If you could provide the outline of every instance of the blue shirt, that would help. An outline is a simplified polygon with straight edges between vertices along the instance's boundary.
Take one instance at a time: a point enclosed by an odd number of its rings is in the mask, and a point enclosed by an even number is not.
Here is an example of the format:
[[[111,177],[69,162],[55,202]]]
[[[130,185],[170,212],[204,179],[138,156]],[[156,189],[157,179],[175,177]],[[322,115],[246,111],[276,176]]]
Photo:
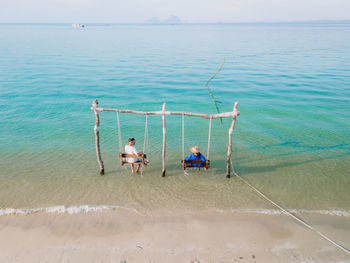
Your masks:
[[[200,160],[205,162],[206,160],[204,156],[200,153],[198,153],[200,154],[196,156],[192,153],[190,156],[185,158],[185,161],[198,160]],[[194,167],[202,167],[204,166],[200,163],[192,163],[191,165]]]

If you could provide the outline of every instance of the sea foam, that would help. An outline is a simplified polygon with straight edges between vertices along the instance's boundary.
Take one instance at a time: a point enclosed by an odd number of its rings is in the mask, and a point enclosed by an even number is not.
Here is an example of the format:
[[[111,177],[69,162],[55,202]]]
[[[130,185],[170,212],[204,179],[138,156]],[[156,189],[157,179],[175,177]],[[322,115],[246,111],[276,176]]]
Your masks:
[[[0,209],[0,216],[19,215],[26,215],[38,213],[57,214],[76,214],[83,213],[98,212],[115,210],[119,209],[123,209],[130,210],[138,214],[142,214],[135,209],[121,206],[105,205],[90,205],[70,206],[66,206],[60,205],[62,206],[55,206],[40,208],[4,208]]]
[[[21,215],[26,215],[38,213],[57,214],[72,214],[88,213],[108,211],[123,209],[132,211],[140,215],[142,215],[137,209],[120,206],[110,205],[90,205],[68,206],[61,205],[61,206],[42,207],[36,208],[4,208],[0,209],[0,216]],[[303,210],[289,209],[288,212],[295,214],[317,214],[334,216],[345,217],[350,217],[350,210]],[[234,209],[224,210],[216,209],[217,212],[224,213],[252,213],[268,215],[281,215],[285,213],[281,210],[275,209]]]

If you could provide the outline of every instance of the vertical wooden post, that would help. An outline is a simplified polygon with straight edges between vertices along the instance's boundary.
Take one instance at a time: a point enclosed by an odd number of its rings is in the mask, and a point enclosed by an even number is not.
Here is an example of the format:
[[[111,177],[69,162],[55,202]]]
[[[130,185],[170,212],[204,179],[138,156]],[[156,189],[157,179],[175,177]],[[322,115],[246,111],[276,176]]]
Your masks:
[[[95,142],[97,158],[100,168],[100,175],[103,175],[104,173],[104,165],[101,156],[99,138],[99,114],[97,110],[96,110],[98,106],[98,101],[97,99],[93,101],[93,107],[96,119],[95,124],[94,130],[95,132]]]
[[[162,115],[163,127],[163,139],[162,156],[162,177],[164,177],[166,172],[166,122],[165,115],[166,107],[166,103],[163,103],[162,109],[163,113]]]
[[[233,112],[237,112],[236,116],[235,114],[232,121],[231,126],[229,130],[228,142],[227,157],[227,172],[226,177],[229,178],[230,178],[230,164],[232,149],[232,135],[235,125],[236,121],[236,117],[239,116],[239,113],[237,109],[238,107],[238,102],[235,102],[235,103],[234,107]]]

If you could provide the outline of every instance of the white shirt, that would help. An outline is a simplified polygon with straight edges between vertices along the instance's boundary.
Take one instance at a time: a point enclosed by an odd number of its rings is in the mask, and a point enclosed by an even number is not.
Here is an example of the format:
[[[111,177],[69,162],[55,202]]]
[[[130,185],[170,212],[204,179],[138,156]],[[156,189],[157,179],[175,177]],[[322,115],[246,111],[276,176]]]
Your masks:
[[[138,152],[135,146],[125,145],[125,153],[130,154],[136,154],[137,156]],[[127,160],[127,162],[134,163],[132,162],[137,162],[137,158],[126,158]]]

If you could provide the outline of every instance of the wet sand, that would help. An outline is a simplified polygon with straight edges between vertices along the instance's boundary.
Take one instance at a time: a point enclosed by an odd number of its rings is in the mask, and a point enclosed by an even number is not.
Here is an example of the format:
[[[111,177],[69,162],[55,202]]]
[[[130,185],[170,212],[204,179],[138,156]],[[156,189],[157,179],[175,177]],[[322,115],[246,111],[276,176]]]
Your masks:
[[[0,217],[0,262],[158,262],[314,262],[350,262],[350,256],[335,247],[311,231],[284,215],[268,215],[252,213],[223,213],[215,211],[198,212],[188,211],[154,212],[147,214],[140,214],[134,211],[122,210],[73,214],[51,214],[41,213],[26,215],[9,215]],[[341,241],[344,246],[350,247],[350,231],[348,219],[343,219],[333,224],[323,224],[321,220],[313,220],[324,233],[332,233]]]

